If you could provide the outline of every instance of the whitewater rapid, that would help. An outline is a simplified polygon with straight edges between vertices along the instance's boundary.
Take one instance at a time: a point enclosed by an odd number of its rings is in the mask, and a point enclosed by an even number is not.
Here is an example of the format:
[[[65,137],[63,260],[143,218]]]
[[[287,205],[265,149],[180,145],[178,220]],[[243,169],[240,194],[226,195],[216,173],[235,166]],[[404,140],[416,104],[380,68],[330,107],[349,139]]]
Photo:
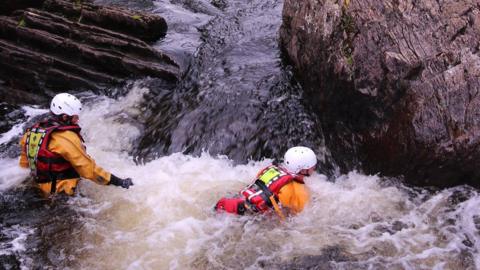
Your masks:
[[[137,162],[127,154],[142,131],[133,119],[142,112],[140,106],[148,89],[135,85],[127,96],[116,99],[88,94],[81,96],[85,104],[80,123],[89,154],[104,168],[121,177],[131,177],[136,184],[128,190],[110,186],[99,186],[87,180],[82,181],[77,195],[64,203],[76,213],[74,225],[68,227],[67,239],[56,239],[55,250],[63,260],[63,266],[75,269],[240,269],[277,268],[281,265],[292,265],[296,258],[319,255],[327,249],[336,248],[343,253],[331,266],[340,269],[475,269],[480,267],[479,213],[480,197],[477,191],[464,187],[460,187],[433,192],[409,189],[394,181],[353,172],[330,180],[319,172],[305,181],[311,192],[311,202],[301,214],[282,223],[275,217],[238,217],[214,213],[211,209],[221,196],[232,195],[250,182],[259,170],[270,163],[269,159],[236,165],[225,156],[211,156],[205,153],[200,156],[191,156],[178,153],[162,157],[144,164]],[[5,233],[13,235],[11,243],[1,246],[0,254],[18,254],[22,259],[22,269],[35,268],[35,258],[27,254],[28,239],[38,228],[12,226]],[[0,193],[21,185],[29,172],[17,166],[18,159],[0,159]],[[7,136],[12,136],[20,130],[16,127]]]

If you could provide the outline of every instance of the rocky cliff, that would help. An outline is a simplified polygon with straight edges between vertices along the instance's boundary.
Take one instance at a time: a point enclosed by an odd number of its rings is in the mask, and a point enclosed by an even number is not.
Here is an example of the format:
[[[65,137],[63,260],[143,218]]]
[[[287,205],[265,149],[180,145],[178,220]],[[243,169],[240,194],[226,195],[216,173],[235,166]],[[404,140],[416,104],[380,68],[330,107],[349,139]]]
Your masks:
[[[286,56],[296,69],[297,77],[307,92],[313,106],[323,121],[327,144],[341,168],[345,171],[357,168],[369,173],[378,173],[391,176],[403,175],[409,183],[420,185],[450,186],[465,183],[480,187],[480,95],[480,52],[480,3],[475,0],[452,1],[375,0],[339,1],[286,0],[283,12],[283,24],[280,32],[281,44]]]

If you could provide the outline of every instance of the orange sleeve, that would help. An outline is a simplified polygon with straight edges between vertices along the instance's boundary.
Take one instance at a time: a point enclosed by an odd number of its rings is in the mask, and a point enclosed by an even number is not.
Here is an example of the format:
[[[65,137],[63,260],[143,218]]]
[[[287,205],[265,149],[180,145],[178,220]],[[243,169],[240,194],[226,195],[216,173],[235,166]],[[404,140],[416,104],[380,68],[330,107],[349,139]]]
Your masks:
[[[25,150],[25,147],[27,134],[26,132],[22,137],[20,141],[20,144],[21,150],[19,162],[20,167],[27,168],[29,168],[29,165]]]
[[[88,155],[79,136],[74,131],[58,131],[52,133],[48,148],[51,151],[60,155],[65,159],[70,162],[77,172],[82,177],[104,185],[108,184],[110,180],[111,174],[96,164],[95,160]]]
[[[309,200],[309,194],[304,184],[299,183],[294,181],[291,182],[280,189],[278,196],[282,206],[287,208],[295,214],[300,213],[308,202]]]

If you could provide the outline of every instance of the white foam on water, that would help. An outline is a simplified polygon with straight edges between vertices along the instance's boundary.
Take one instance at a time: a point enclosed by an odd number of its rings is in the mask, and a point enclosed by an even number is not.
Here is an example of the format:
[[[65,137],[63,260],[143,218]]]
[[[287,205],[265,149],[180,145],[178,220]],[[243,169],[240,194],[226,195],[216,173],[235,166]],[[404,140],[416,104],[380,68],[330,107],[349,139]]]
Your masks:
[[[403,189],[383,184],[383,179],[377,176],[368,176],[355,172],[340,177],[334,182],[329,182],[324,175],[316,174],[305,181],[311,192],[311,202],[304,212],[282,224],[276,217],[237,217],[214,213],[211,209],[220,197],[234,194],[251,181],[259,170],[270,163],[270,159],[236,166],[227,157],[215,157],[205,154],[195,157],[178,153],[162,157],[147,163],[138,165],[127,155],[132,143],[141,132],[131,119],[141,112],[137,107],[147,89],[135,88],[127,96],[118,100],[101,97],[87,107],[80,117],[89,153],[106,169],[121,177],[131,177],[136,184],[128,190],[110,186],[103,187],[84,180],[80,191],[87,197],[74,201],[73,205],[84,213],[85,224],[77,256],[82,268],[103,269],[119,268],[130,269],[176,269],[239,268],[256,269],[262,261],[292,260],[296,256],[319,254],[320,249],[332,246],[339,246],[354,257],[371,264],[382,262],[388,265],[414,269],[448,269],[459,265],[457,258],[462,248],[463,226],[470,226],[471,234],[476,232],[469,218],[464,225],[455,225],[455,233],[443,223],[447,199],[452,193],[446,190],[421,203],[414,199]],[[475,208],[465,203],[455,211],[470,211]]]
[[[29,173],[29,170],[18,166],[18,158],[5,158],[0,160],[0,192],[8,189],[18,185],[25,180]],[[35,107],[27,106],[22,106],[23,111],[24,110],[27,117],[26,121],[15,125],[7,132],[0,135],[0,144],[4,144],[9,142],[16,137],[21,136],[25,128],[26,123],[34,117],[48,112],[48,110]]]
[[[7,158],[5,159],[1,159],[0,166],[0,192],[9,189],[18,185],[29,175],[29,169],[21,168],[18,164],[18,159],[11,159]]]
[[[30,269],[29,265],[32,263],[31,259],[27,257],[21,255],[27,250],[26,243],[28,236],[34,233],[35,229],[26,226],[14,225],[7,228],[2,228],[2,234],[8,238],[13,240],[0,243],[0,255],[15,255],[20,257],[19,262],[20,260],[21,266],[20,264],[20,269],[25,270]]]
[[[255,161],[242,165],[236,165],[226,157],[203,154],[197,157],[177,153],[162,157],[144,164],[138,164],[127,154],[142,131],[133,119],[141,113],[139,105],[148,89],[135,86],[127,96],[117,99],[96,97],[94,102],[87,103],[80,117],[88,153],[103,167],[120,177],[131,177],[136,185],[127,190],[118,187],[97,185],[87,180],[82,181],[79,188],[81,194],[68,202],[81,213],[83,225],[64,244],[73,246],[72,253],[81,269],[258,269],[262,262],[291,262],[295,256],[319,255],[324,247],[339,247],[355,261],[372,266],[378,265],[400,269],[460,269],[471,264],[466,263],[469,253],[474,259],[473,267],[479,267],[479,236],[475,221],[480,204],[478,192],[457,206],[448,203],[454,189],[441,191],[432,196],[414,195],[405,188],[385,184],[383,179],[377,176],[367,176],[353,171],[330,182],[324,175],[316,174],[305,181],[311,192],[311,201],[302,213],[281,223],[276,216],[239,217],[214,213],[212,209],[219,197],[235,194],[252,180],[260,169],[268,165],[272,160]],[[25,172],[17,168],[16,160],[3,159],[0,164],[0,190],[16,186],[25,176]],[[471,247],[464,245],[465,235],[471,240]],[[22,239],[18,238],[16,249],[21,250]]]
[[[2,233],[12,239],[10,242],[2,243],[0,247],[0,255],[5,255],[12,254],[16,252],[22,252],[26,250],[25,243],[26,238],[29,234],[33,233],[33,229],[25,227],[22,227],[18,225],[15,225],[2,231]]]
[[[480,210],[480,197],[477,191],[474,196],[462,203],[450,214],[451,218],[457,220],[459,224],[460,232],[464,233],[472,244],[472,248],[475,252],[476,256],[474,256],[475,264],[478,270],[480,267]]]

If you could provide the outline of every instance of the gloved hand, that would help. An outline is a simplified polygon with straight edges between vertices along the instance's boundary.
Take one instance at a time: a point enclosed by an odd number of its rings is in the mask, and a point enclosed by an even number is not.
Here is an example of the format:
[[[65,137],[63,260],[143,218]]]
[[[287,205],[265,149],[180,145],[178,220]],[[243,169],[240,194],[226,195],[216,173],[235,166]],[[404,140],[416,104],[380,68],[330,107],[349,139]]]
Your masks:
[[[115,185],[116,186],[120,186],[127,189],[131,186],[133,185],[132,179],[130,178],[123,179],[119,178],[116,176],[112,174],[111,173],[111,178],[109,184]]]
[[[238,214],[239,215],[243,215],[245,212],[245,200],[242,198],[228,198],[222,197],[217,203],[214,208],[215,211],[219,212],[224,211],[228,213]]]

